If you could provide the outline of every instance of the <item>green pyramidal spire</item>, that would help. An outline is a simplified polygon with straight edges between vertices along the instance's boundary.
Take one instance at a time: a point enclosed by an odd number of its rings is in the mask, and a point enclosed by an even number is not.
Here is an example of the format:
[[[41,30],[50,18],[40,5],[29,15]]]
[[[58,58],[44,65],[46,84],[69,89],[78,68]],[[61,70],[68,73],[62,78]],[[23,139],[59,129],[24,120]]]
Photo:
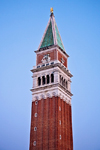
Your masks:
[[[56,34],[57,42],[58,46],[61,47],[65,52],[64,47],[62,43],[60,35],[57,28],[57,25],[55,25]]]
[[[51,20],[47,30],[44,38],[42,44],[40,48],[46,47],[47,46],[54,45],[53,35],[52,31],[52,27]]]
[[[55,14],[51,13],[49,21],[45,31],[42,39],[38,49],[47,47],[53,45],[57,45],[64,51],[65,51],[63,43],[61,39],[60,33],[59,33],[55,20],[54,15]]]

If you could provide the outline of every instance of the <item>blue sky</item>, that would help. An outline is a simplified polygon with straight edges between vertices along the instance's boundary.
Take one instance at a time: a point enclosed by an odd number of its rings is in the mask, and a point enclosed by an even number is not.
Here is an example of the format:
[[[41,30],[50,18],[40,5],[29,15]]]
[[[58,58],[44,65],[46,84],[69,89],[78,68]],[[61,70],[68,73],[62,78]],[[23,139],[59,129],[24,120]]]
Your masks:
[[[43,0],[36,0],[38,1],[30,0],[8,0],[0,0],[0,150],[28,150],[29,148],[30,125],[31,113],[31,102],[32,98],[30,90],[32,87],[32,75],[30,71],[36,63],[35,55],[34,50],[37,50],[48,21],[50,14],[50,7],[54,7],[54,13],[57,25],[61,35],[66,51],[70,56],[68,60],[68,67],[73,75],[71,88],[74,95],[72,98],[72,112],[73,130],[73,134],[74,150],[100,150],[100,93],[100,49],[100,1],[90,0],[62,0],[49,1]]]

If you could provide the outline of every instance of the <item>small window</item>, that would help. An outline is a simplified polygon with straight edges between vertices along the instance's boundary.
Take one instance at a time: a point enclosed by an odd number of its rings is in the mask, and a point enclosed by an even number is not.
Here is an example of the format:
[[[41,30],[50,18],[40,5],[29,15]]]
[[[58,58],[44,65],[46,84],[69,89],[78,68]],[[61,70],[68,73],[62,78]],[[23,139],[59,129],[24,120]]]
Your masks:
[[[48,64],[50,63],[46,64],[46,66],[50,65]]]
[[[37,66],[37,68],[40,68],[40,66]]]
[[[41,79],[42,78],[38,77],[38,86],[42,85],[41,84]]]
[[[47,84],[49,84],[49,75],[47,75]]]
[[[53,62],[51,62],[51,65],[55,63]]]
[[[35,142],[34,140],[33,145],[36,146],[36,141]]]
[[[44,64],[40,67],[44,67],[46,65]]]
[[[35,105],[39,104],[38,103],[38,101],[35,101]]]
[[[37,127],[34,127],[34,131],[37,131]]]
[[[51,83],[55,82],[54,81],[54,74],[52,72],[51,77]]]
[[[61,134],[60,136],[60,141],[61,139]]]
[[[37,113],[35,113],[35,117],[37,117]]]
[[[43,76],[42,79],[42,83],[44,86],[45,82],[45,76]]]
[[[61,111],[61,107],[59,105],[59,111]]]
[[[61,125],[61,120],[59,120],[59,124]]]

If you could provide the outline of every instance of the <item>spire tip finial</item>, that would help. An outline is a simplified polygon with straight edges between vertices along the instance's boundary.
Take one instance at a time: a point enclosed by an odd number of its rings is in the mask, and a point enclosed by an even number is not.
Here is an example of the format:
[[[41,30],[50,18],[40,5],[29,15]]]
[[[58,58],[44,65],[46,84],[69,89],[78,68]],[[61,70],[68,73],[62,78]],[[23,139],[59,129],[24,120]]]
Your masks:
[[[51,7],[50,9],[51,15],[53,12],[53,7]]]

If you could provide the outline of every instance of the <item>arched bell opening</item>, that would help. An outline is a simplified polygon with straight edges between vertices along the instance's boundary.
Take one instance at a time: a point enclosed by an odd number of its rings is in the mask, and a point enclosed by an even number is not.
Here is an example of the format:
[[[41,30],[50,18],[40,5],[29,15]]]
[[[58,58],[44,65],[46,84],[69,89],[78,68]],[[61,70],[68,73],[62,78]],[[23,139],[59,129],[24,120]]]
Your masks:
[[[68,88],[68,82],[66,80],[66,88]]]
[[[51,83],[55,82],[54,81],[54,74],[52,72],[51,77]]]
[[[47,83],[48,85],[50,81],[49,76],[48,74],[47,76]]]
[[[38,86],[42,85],[41,84],[41,79],[42,78],[38,77]]]
[[[42,79],[42,85],[46,84],[45,83],[45,76],[43,76]]]

